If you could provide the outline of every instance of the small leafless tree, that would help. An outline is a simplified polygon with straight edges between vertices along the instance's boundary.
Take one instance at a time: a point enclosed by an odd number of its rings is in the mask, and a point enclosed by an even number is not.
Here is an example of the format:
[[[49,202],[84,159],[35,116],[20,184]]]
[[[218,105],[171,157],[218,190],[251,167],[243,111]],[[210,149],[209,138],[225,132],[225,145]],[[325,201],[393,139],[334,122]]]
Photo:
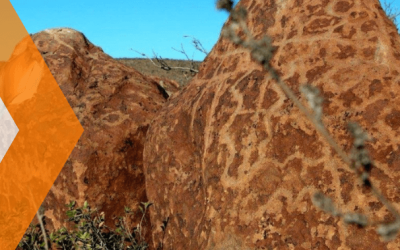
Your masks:
[[[164,70],[166,71],[175,70],[181,70],[193,73],[198,73],[198,70],[195,64],[195,62],[193,58],[194,56],[194,52],[191,59],[189,57],[184,48],[183,44],[181,44],[181,49],[176,49],[172,47],[172,49],[182,54],[186,57],[187,60],[191,62],[191,67],[173,67],[168,65],[168,64],[163,58],[153,51],[153,58],[151,58],[144,53],[132,49],[130,50],[134,51],[142,56],[147,58],[151,61],[154,66]],[[203,46],[201,42],[197,39],[191,36],[185,35],[184,38],[192,38],[192,42],[195,49],[206,55],[208,54],[208,53]]]

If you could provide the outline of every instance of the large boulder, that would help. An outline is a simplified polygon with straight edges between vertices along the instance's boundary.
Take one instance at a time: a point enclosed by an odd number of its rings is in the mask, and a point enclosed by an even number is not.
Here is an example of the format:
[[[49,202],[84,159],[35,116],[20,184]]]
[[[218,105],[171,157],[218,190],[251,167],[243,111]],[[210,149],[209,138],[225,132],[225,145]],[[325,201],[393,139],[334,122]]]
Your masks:
[[[249,51],[234,44],[226,38],[221,37],[201,66],[199,73],[183,91],[165,105],[149,127],[144,150],[147,198],[155,203],[151,211],[151,223],[158,228],[153,231],[154,247],[162,242],[165,249],[399,249],[400,243],[398,239],[389,243],[382,242],[372,226],[365,229],[344,224],[342,220],[319,210],[312,204],[311,197],[318,189],[330,197],[344,211],[365,213],[372,219],[390,222],[394,218],[369,190],[363,189],[355,174],[346,166],[260,65],[251,58]],[[399,208],[400,142],[400,39],[395,26],[386,16],[378,1],[348,0],[297,0],[279,1],[243,0],[237,3],[248,11],[247,25],[257,39],[267,35],[272,38],[275,49],[271,64],[300,98],[299,86],[306,83],[319,87],[325,100],[323,108],[328,129],[348,153],[353,143],[346,128],[349,120],[358,122],[375,139],[367,145],[377,166],[371,172],[373,182],[394,205]],[[165,231],[158,227],[168,221]],[[233,22],[229,19],[225,26]]]
[[[0,165],[0,228],[2,228],[0,235],[0,246],[4,249],[9,249],[16,246],[29,223],[32,219],[56,178],[82,133],[83,129],[76,117],[30,36],[27,34],[15,47],[7,61],[0,64],[0,96],[15,124],[19,128],[16,136],[5,113],[1,120],[3,130],[1,138],[2,150],[6,146],[10,145]]]
[[[63,28],[46,30],[32,35],[33,40],[84,129],[81,137],[44,201],[43,205],[49,229],[56,229],[62,226],[69,226],[66,222],[66,204],[73,200],[80,206],[86,199],[92,207],[105,212],[107,226],[114,227],[113,216],[124,216],[124,205],[132,208],[138,213],[137,205],[148,200],[145,191],[142,156],[144,139],[150,122],[155,116],[157,112],[166,102],[169,94],[177,92],[179,86],[176,82],[144,76],[135,70],[120,63],[103,52],[101,48],[95,46],[81,33],[72,29]]]

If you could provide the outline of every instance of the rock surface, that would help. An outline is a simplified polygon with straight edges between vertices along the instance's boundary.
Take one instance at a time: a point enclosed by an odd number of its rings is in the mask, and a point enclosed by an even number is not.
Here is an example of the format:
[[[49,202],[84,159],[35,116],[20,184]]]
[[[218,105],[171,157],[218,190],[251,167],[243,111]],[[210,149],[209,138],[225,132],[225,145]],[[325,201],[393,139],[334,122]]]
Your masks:
[[[48,223],[49,229],[59,228],[66,225],[65,220],[66,205],[71,200],[77,201],[78,206],[82,206],[84,201],[88,201],[92,208],[96,207],[105,212],[107,226],[114,227],[113,216],[124,216],[124,206],[128,206],[138,213],[137,204],[147,201],[144,182],[142,155],[144,139],[150,122],[158,111],[167,100],[168,95],[177,91],[179,84],[163,79],[163,85],[158,84],[161,79],[155,79],[145,76],[113,59],[87,40],[83,34],[72,29],[64,28],[61,29],[49,29],[33,35],[32,38],[84,129],[84,132],[43,203],[46,217],[50,219]]]
[[[344,224],[340,219],[320,211],[312,205],[311,196],[318,190],[331,197],[343,211],[364,212],[373,219],[389,222],[394,218],[368,190],[364,190],[353,173],[315,131],[313,127],[271,79],[263,68],[251,59],[248,51],[221,37],[202,65],[199,73],[179,95],[169,101],[152,123],[147,134],[144,151],[144,167],[148,200],[155,202],[151,212],[151,220],[154,227],[153,240],[155,246],[163,239],[164,249],[399,249],[399,238],[387,244],[381,240],[373,228],[362,229]],[[237,3],[248,11],[247,24],[257,39],[269,34],[276,49],[271,64],[299,97],[299,85],[308,83],[318,87],[324,96],[324,122],[342,147],[349,153],[352,141],[346,130],[348,120],[357,121],[375,139],[367,145],[377,166],[371,172],[373,181],[396,207],[400,208],[399,178],[400,148],[400,39],[395,26],[389,21],[377,0],[366,1],[358,0],[297,0],[279,1],[243,0]],[[159,226],[168,218],[168,224],[164,234]]]
[[[0,245],[2,249],[14,249],[34,216],[76,144],[82,133],[83,129],[73,111],[59,87],[30,36],[26,33],[25,37],[14,47],[10,57],[0,67],[0,96],[18,129],[16,137],[12,136],[12,130],[6,129],[8,138],[13,140],[0,164],[0,228],[2,228],[0,235]],[[10,126],[12,121],[5,122],[2,116],[2,125]],[[4,132],[0,140],[4,142]],[[24,29],[22,23],[20,28]]]

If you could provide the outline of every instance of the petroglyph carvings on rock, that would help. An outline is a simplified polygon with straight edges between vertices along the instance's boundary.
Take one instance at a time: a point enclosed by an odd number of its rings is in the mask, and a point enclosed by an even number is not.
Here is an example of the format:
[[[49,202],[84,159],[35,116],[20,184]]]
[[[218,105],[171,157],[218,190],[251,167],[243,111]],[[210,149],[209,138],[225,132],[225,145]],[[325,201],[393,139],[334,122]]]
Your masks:
[[[147,195],[155,203],[151,214],[152,224],[159,225],[165,218],[170,217],[169,227],[164,242],[166,248],[183,249],[230,249],[232,242],[245,249],[280,248],[294,248],[361,249],[365,248],[398,249],[400,242],[396,240],[387,246],[373,230],[363,230],[346,226],[339,220],[321,212],[312,205],[310,196],[318,189],[333,198],[344,210],[364,212],[373,217],[384,218],[390,214],[377,204],[375,198],[360,188],[353,173],[345,166],[282,92],[262,67],[254,61],[246,50],[221,37],[201,67],[198,75],[180,95],[170,100],[170,104],[161,111],[150,127],[144,151]],[[324,104],[325,124],[346,151],[351,147],[350,135],[346,131],[346,123],[350,120],[360,123],[375,140],[367,146],[379,166],[372,171],[372,177],[389,200],[394,202],[400,199],[395,187],[399,185],[395,164],[400,143],[397,130],[400,89],[399,62],[400,40],[394,26],[389,23],[378,1],[298,0],[278,1],[244,0],[238,3],[248,10],[247,25],[257,39],[265,35],[270,36],[276,49],[271,64],[299,98],[299,86],[308,83],[319,88],[325,100]],[[161,229],[153,232],[153,239],[162,237]]]

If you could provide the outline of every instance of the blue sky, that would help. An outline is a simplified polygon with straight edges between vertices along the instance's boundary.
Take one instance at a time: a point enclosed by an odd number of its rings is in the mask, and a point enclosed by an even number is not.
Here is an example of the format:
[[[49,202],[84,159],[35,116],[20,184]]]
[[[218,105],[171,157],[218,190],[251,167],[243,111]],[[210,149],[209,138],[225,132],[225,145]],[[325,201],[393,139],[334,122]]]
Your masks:
[[[184,58],[184,56],[170,48],[180,49],[182,42],[187,53],[196,60],[203,60],[205,55],[195,50],[191,43],[191,39],[182,37],[187,34],[200,40],[206,50],[210,51],[218,38],[222,27],[228,16],[225,12],[218,11],[215,7],[215,0],[203,0],[199,1],[187,0],[116,0],[112,1],[96,0],[70,0],[66,1],[56,0],[10,0],[10,1],[29,33],[35,33],[48,28],[61,27],[70,27],[83,32],[92,43],[103,48],[106,53],[114,57],[140,57],[140,55],[130,50],[131,48],[152,56],[152,50],[164,58]]]
[[[225,12],[216,11],[215,0],[128,0],[116,0],[112,1],[96,0],[63,0],[9,0],[12,4],[29,33],[35,33],[48,28],[63,27],[70,27],[83,32],[92,43],[103,48],[105,52],[115,58],[124,57],[140,57],[140,55],[130,50],[131,48],[152,57],[152,50],[164,58],[184,59],[183,55],[175,51],[171,47],[179,49],[182,42],[187,53],[196,60],[203,60],[205,55],[195,50],[191,43],[191,39],[182,37],[188,35],[195,37],[201,41],[206,50],[210,51],[218,39],[222,26],[228,16]],[[393,10],[400,10],[400,0],[387,0],[388,4],[392,1]]]

